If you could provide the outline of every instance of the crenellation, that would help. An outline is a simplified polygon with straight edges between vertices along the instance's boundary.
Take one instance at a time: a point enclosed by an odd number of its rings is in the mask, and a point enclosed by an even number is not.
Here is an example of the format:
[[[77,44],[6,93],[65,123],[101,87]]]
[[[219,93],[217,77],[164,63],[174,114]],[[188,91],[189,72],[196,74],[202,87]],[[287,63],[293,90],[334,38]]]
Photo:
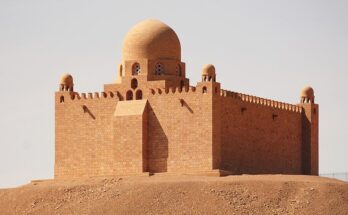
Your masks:
[[[76,97],[79,101],[81,99],[80,94],[76,92],[74,94],[73,101]]]
[[[267,106],[278,109],[283,110],[295,112],[300,112],[298,106],[296,105],[280,102],[273,100],[263,98],[255,96],[239,93],[229,91],[221,89],[220,92],[220,96],[225,97],[232,97],[232,98],[241,100],[241,101],[250,103],[263,106]]]
[[[227,95],[226,91],[222,89],[220,91],[220,96],[226,97]]]
[[[113,93],[115,92],[110,91],[106,91],[108,92],[105,92],[107,98],[113,98],[115,94]]]

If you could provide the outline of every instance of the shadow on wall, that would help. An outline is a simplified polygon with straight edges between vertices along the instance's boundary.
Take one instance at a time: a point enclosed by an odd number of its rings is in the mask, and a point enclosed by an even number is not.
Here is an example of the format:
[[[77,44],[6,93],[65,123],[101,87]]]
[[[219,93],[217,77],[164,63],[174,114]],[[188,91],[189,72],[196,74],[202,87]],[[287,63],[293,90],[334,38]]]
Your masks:
[[[311,166],[311,148],[310,144],[311,140],[311,132],[310,127],[311,123],[310,122],[306,117],[302,116],[302,142],[301,149],[302,153],[301,157],[302,167],[302,174],[310,174]]]
[[[186,107],[190,113],[193,113],[193,111],[189,105],[184,101],[186,100],[180,99],[180,102],[182,107]]]
[[[149,172],[153,173],[166,172],[167,172],[168,147],[168,139],[155,113],[151,107],[149,107],[149,118],[148,124],[149,122],[148,143],[148,164]]]
[[[92,112],[90,111],[86,105],[84,105],[82,106],[84,113],[88,113],[90,117],[94,120],[96,119],[96,118]]]

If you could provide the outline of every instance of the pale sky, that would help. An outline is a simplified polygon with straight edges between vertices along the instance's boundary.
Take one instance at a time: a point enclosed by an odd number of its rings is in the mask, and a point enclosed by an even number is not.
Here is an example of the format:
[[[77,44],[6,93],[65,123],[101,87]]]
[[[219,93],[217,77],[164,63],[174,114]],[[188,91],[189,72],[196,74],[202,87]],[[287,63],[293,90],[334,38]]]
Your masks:
[[[182,61],[186,62],[187,76],[194,86],[200,79],[201,69],[204,64],[214,64],[217,71],[217,80],[222,84],[222,88],[295,104],[299,102],[299,94],[303,86],[310,85],[314,88],[317,102],[320,106],[320,116],[319,159],[320,173],[348,172],[348,144],[346,135],[348,134],[348,103],[346,94],[348,90],[348,0],[276,0],[262,1],[258,0],[222,1],[150,1],[107,1],[97,0],[93,1],[49,0],[36,1],[0,0],[0,114],[0,187],[11,187],[27,183],[33,179],[44,179],[53,178],[54,166],[54,93],[58,88],[60,74],[67,72],[73,75],[75,83],[75,90],[79,92],[99,92],[103,90],[103,84],[113,82],[116,77],[117,66],[121,59],[121,49],[124,36],[131,27],[143,19],[154,18],[161,20],[173,28],[179,37],[182,48]]]

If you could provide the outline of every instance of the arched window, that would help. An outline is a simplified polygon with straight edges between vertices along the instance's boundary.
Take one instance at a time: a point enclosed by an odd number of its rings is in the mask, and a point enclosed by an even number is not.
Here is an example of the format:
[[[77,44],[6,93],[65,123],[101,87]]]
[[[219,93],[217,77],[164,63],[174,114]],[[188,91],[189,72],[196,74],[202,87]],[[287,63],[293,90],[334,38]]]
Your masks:
[[[131,87],[132,89],[136,89],[138,86],[138,82],[136,78],[133,78],[131,81]]]
[[[60,103],[64,103],[64,96],[61,96],[60,99]]]
[[[203,93],[207,93],[207,87],[204,86],[202,90]]]
[[[180,64],[177,64],[176,67],[176,73],[179,77],[180,76],[182,75],[181,68]]]
[[[157,63],[155,66],[155,73],[156,75],[160,75],[164,74],[164,67],[161,63]]]
[[[127,90],[126,96],[126,100],[133,100],[133,93],[130,89],[128,92]]]
[[[136,100],[141,100],[142,98],[142,92],[143,91],[139,90],[137,91],[136,92]]]
[[[134,63],[132,67],[132,75],[137,75],[141,72],[141,68],[139,63]]]

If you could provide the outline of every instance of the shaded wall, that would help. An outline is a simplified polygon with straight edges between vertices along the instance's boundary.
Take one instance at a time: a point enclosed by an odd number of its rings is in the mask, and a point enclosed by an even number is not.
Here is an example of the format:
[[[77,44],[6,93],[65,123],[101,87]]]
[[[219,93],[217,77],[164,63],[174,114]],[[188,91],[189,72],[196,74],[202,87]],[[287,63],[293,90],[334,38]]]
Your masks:
[[[119,99],[125,97],[115,94],[102,94],[86,96],[75,96],[73,100],[68,92],[56,92],[56,110],[55,178],[72,178],[103,175],[127,174],[143,172],[183,172],[206,171],[212,170],[212,144],[213,140],[212,129],[212,101],[211,94],[203,94],[201,87],[189,88],[182,91],[178,89],[168,90],[157,90],[149,94],[144,91],[144,97],[148,99],[146,115],[124,115],[118,116],[114,115]],[[64,102],[61,102],[61,96],[64,96]]]
[[[301,114],[298,110],[284,110],[281,105],[280,108],[276,108],[262,104],[258,104],[237,98],[227,97],[221,97],[221,151],[222,155],[221,168],[230,171],[235,174],[249,173],[251,174],[274,173],[301,174],[301,145],[302,141],[301,130]]]
[[[202,89],[198,87],[193,93],[192,87],[188,92],[171,91],[167,93],[163,91],[160,95],[157,90],[154,95],[149,95],[150,108],[148,118],[149,122],[148,139],[149,149],[148,147],[149,167],[150,172],[183,172],[206,171],[212,170],[212,104],[211,95],[202,93]]]

